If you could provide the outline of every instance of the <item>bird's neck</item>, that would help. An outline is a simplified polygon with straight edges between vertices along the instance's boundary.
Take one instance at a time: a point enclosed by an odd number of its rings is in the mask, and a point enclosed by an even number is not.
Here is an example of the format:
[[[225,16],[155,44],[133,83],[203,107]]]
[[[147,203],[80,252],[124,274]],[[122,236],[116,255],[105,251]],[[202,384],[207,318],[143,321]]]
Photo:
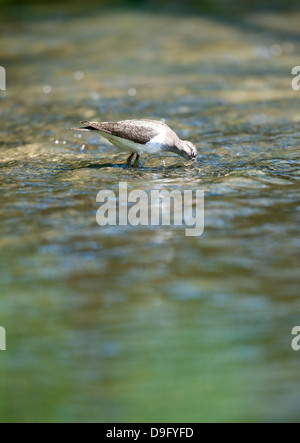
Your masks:
[[[172,152],[179,155],[181,154],[181,152],[185,150],[185,146],[183,142],[181,140],[179,145],[179,143],[178,143],[170,145],[165,145],[165,148],[164,146],[163,151],[168,152]]]

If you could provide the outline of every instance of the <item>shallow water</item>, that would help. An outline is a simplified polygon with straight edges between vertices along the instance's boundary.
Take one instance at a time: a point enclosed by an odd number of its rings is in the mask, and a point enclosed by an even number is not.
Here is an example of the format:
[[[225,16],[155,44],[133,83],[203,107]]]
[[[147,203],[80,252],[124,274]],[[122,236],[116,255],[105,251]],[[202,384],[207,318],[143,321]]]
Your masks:
[[[298,421],[300,407],[299,354],[291,349],[291,329],[299,323],[299,151],[300,91],[291,90],[291,68],[299,63],[299,13],[265,13],[245,15],[237,22],[199,15],[181,16],[135,11],[98,11],[94,14],[43,15],[33,9],[20,20],[10,16],[2,26],[0,61],[7,71],[7,91],[1,94],[0,163],[1,269],[0,325],[7,329],[7,352],[0,352],[1,421],[100,421],[104,422],[275,421]],[[120,181],[127,181],[129,190],[174,189],[205,190],[205,230],[203,236],[187,238],[179,227],[99,227],[96,222],[96,195],[102,188],[117,191]],[[83,120],[116,120],[135,117],[163,119],[183,138],[192,140],[199,149],[199,161],[191,166],[175,156],[144,157],[138,170],[125,167],[126,156],[95,134],[77,134],[65,130]]]

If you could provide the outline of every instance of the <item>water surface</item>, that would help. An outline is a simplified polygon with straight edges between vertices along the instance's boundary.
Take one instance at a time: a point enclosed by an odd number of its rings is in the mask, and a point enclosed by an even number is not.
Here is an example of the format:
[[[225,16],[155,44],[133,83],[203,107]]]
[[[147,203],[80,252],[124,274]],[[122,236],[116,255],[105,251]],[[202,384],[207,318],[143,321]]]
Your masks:
[[[204,15],[172,15],[130,10],[98,10],[93,14],[47,14],[32,9],[19,20],[10,15],[2,24],[0,58],[7,71],[7,92],[1,92],[0,163],[1,268],[0,324],[7,329],[7,351],[0,354],[1,421],[191,422],[197,421],[298,421],[300,407],[299,354],[291,349],[291,329],[299,323],[299,93],[291,89],[291,68],[299,63],[299,13],[262,13],[244,15],[241,20],[232,21]],[[183,227],[99,227],[96,222],[96,194],[103,188],[117,192],[120,181],[126,181],[130,189],[205,190],[205,233],[200,237],[185,237]],[[163,118],[181,137],[192,140],[200,150],[197,166],[190,166],[178,157],[143,157],[140,169],[125,167],[126,155],[93,133],[80,135],[66,130],[81,120],[117,120],[128,118]]]

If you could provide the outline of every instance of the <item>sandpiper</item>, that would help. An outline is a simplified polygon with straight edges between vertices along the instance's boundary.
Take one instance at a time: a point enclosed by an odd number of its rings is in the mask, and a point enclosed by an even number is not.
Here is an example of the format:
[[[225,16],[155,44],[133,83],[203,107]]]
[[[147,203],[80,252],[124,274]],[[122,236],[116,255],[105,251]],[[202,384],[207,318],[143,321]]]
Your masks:
[[[126,120],[114,122],[100,122],[82,121],[83,127],[79,128],[70,128],[71,130],[88,131],[97,131],[114,145],[131,153],[126,162],[128,166],[138,166],[141,154],[155,154],[165,152],[172,152],[177,154],[187,160],[196,162],[197,154],[197,150],[193,143],[189,141],[181,140],[174,131],[161,121],[140,119]],[[132,160],[136,154],[135,161]]]

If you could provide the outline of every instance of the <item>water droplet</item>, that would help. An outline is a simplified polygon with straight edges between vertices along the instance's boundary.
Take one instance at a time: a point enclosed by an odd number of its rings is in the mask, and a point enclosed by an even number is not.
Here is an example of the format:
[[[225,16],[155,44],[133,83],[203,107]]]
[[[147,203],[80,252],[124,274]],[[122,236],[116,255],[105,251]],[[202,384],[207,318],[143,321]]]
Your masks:
[[[100,99],[100,95],[97,93],[96,92],[92,92],[91,96],[93,100],[97,101],[98,100]]]
[[[294,52],[294,44],[291,42],[284,42],[282,45],[283,50],[287,53],[289,54]]]
[[[77,81],[79,81],[83,79],[84,75],[85,74],[81,71],[76,71],[74,74],[74,79]]]
[[[44,94],[48,94],[50,93],[52,89],[50,85],[47,85],[43,86],[43,92]]]
[[[281,45],[277,44],[273,44],[270,48],[271,53],[275,56],[281,56],[283,52]]]
[[[128,91],[128,95],[132,97],[136,95],[137,92],[135,88],[129,88]]]

